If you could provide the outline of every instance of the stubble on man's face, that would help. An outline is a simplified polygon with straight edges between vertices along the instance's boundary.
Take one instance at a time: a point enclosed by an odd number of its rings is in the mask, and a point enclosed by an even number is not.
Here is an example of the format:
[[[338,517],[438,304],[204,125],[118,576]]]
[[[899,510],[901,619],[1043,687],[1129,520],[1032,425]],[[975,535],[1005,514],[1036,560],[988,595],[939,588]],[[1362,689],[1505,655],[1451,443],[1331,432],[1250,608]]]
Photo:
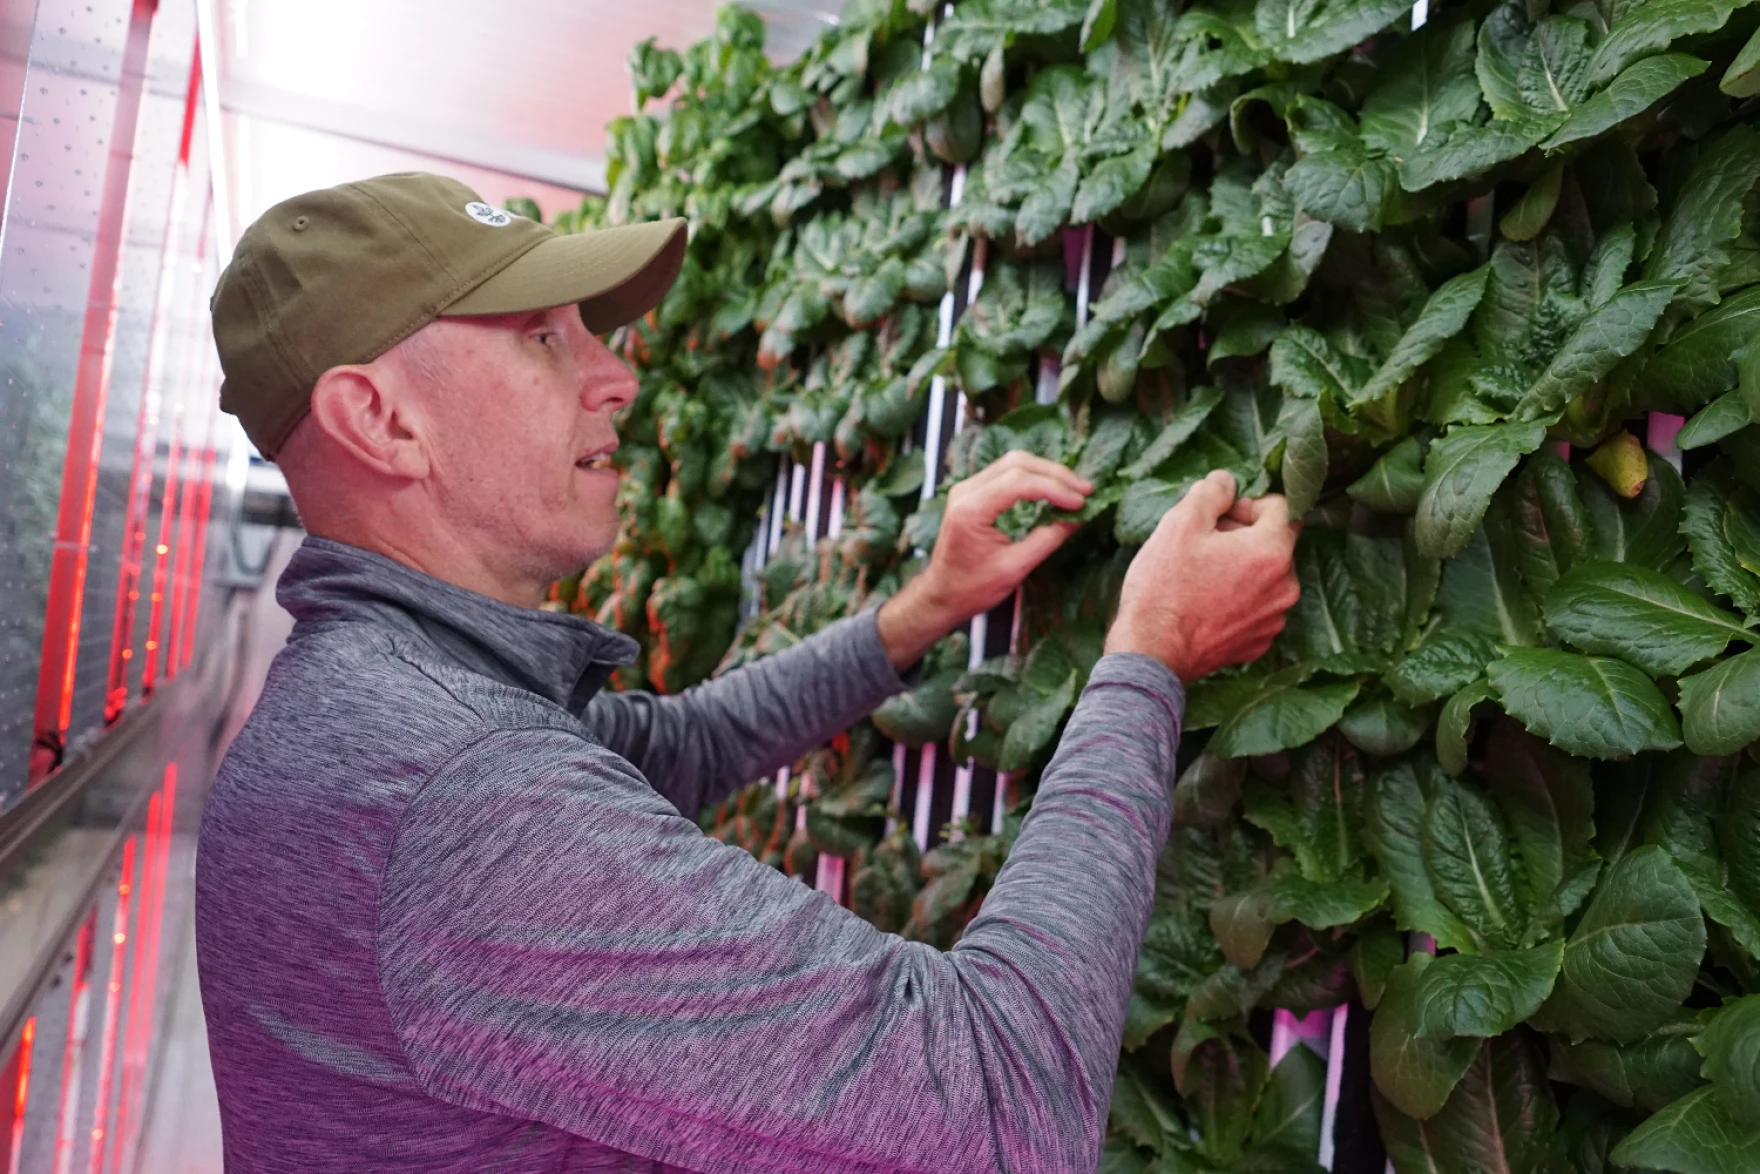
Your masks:
[[[613,414],[634,398],[638,384],[629,369],[583,326],[575,306],[529,314],[438,320],[418,334],[410,360],[427,384],[435,501],[462,539],[513,573],[546,581],[577,571],[610,549],[618,528],[616,503],[619,475],[609,459],[617,446]]]

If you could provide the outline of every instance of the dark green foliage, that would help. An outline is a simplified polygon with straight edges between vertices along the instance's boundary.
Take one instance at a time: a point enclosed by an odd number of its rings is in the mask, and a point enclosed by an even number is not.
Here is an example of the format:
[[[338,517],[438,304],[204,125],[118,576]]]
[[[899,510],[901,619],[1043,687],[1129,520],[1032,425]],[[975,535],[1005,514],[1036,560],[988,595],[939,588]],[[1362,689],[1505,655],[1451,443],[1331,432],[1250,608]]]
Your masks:
[[[1198,478],[1220,466],[1250,495],[1281,490],[1306,520],[1297,555],[1303,597],[1265,660],[1189,684],[1186,734],[1207,739],[1174,788],[1175,823],[1130,1003],[1102,1170],[1256,1171],[1312,1169],[1318,1118],[1315,1060],[1299,1048],[1272,1070],[1244,1026],[1260,1007],[1303,1011],[1360,996],[1371,1008],[1377,1118],[1398,1171],[1750,1170],[1760,1149],[1760,773],[1760,275],[1760,133],[1753,129],[1760,21],[1735,0],[1614,0],[1445,5],[1413,32],[1406,0],[959,0],[925,41],[927,3],[860,0],[793,65],[765,62],[757,18],[729,8],[710,39],[681,53],[639,45],[630,60],[638,101],[670,100],[610,128],[610,195],[560,219],[563,229],[682,213],[694,221],[690,260],[660,311],[617,338],[644,387],[623,424],[623,536],[581,582],[575,605],[643,640],[645,657],[619,683],[671,690],[777,650],[896,591],[935,541],[946,493],[923,497],[921,456],[899,452],[938,378],[968,406],[946,460],[953,481],[1018,448],[1070,464],[1098,486],[1077,534],[1024,589],[1019,653],[974,663],[962,637],[932,652],[918,685],[875,715],[887,736],[1009,771],[1010,818],[989,837],[964,828],[921,858],[906,828],[886,832],[892,773],[867,726],[800,764],[784,797],[766,781],[704,816],[713,833],[797,872],[825,852],[847,858],[846,901],[872,923],[945,948],[980,906],[1095,659],[1129,554]],[[821,441],[848,489],[843,532],[811,548],[792,530],[759,577],[759,612],[736,633],[733,567],[782,452],[803,458]],[[1117,241],[1109,277],[1074,307],[1060,230],[1092,224]],[[1654,410],[1686,416],[1687,476],[1639,442]],[[935,302],[976,267],[983,283],[942,347]],[[1000,519],[1012,538],[1054,516],[1036,505]]]

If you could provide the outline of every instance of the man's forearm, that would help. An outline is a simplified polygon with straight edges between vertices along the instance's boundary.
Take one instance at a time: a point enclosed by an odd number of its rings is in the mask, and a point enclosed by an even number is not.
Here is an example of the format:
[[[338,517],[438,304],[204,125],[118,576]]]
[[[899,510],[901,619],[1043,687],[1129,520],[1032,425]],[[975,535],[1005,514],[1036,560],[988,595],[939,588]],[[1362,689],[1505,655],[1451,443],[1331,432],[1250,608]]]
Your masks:
[[[902,673],[921,660],[931,647],[969,616],[939,588],[931,574],[925,573],[913,578],[879,608],[876,619],[879,638],[894,669]]]
[[[667,698],[643,694],[602,694],[581,716],[603,744],[635,764],[656,788],[684,814],[693,818],[701,807],[795,759],[866,716],[880,702],[904,687],[878,634],[878,618],[869,611],[837,623],[785,651]]]
[[[1036,791],[1031,811],[999,877],[954,952],[956,956],[969,949],[1002,958],[1065,1033],[1065,1043],[1081,1062],[1088,1094],[1103,1127],[1135,966],[1153,905],[1155,867],[1170,830],[1175,759],[1184,709],[1184,689],[1176,677],[1160,663],[1137,655],[1111,655],[1099,661]]]

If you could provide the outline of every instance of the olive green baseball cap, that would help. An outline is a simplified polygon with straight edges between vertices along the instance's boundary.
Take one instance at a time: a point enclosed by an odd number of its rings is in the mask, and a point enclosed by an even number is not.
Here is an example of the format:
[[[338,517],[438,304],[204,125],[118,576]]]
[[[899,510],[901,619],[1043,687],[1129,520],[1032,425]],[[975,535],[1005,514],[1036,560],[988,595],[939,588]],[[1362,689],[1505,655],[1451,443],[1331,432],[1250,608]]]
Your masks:
[[[332,367],[372,361],[436,318],[527,312],[578,303],[587,329],[600,334],[637,319],[658,304],[680,271],[687,241],[686,222],[680,218],[560,236],[538,222],[494,208],[463,183],[434,174],[403,172],[303,194],[274,206],[243,233],[210,301],[213,331],[224,375],[220,407],[235,416],[263,456],[272,457],[306,413],[317,377]]]

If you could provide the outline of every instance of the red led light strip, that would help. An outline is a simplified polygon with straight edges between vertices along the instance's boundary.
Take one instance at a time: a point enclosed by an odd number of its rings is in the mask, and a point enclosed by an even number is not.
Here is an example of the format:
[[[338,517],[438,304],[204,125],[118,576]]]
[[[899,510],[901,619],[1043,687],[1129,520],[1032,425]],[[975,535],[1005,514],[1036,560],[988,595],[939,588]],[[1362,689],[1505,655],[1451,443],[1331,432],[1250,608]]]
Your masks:
[[[138,605],[158,432],[160,391],[170,328],[170,302],[175,286],[173,270],[180,241],[168,241],[163,262],[143,394],[137,425],[137,441],[127,499],[105,703],[105,722],[117,721],[126,707],[129,688],[128,667],[134,655],[133,638]],[[173,180],[172,223],[180,223],[187,182],[186,170],[180,167]]]
[[[127,499],[105,697],[104,719],[107,724],[117,722],[128,705],[129,667],[135,655],[134,640],[158,434],[160,396],[174,312],[173,302],[179,287],[177,279],[178,261],[189,243],[185,219],[189,185],[189,155],[200,98],[200,39],[195,45],[187,88],[178,162],[174,172],[170,207],[161,244],[161,258],[142,399],[136,427],[136,443]]]
[[[177,781],[177,762],[167,764],[162,791],[164,799],[161,815],[161,831],[151,923],[151,944],[145,977],[147,995],[145,1004],[149,1015],[135,1062],[136,1066],[133,1102],[128,1106],[131,1118],[139,1107],[145,1091],[144,1077],[153,1040],[153,1010],[157,1005],[157,973],[162,953],[161,940],[170,848],[174,827]],[[138,1123],[131,1132],[130,1145],[138,1141]],[[134,1162],[118,1163],[118,1170],[134,1169]]]
[[[86,572],[115,329],[122,236],[127,223],[133,152],[146,70],[150,26],[156,4],[149,0],[134,0],[123,61],[93,255],[92,270],[76,375],[51,565],[35,716],[35,743],[31,759],[30,781],[35,783],[60,764],[70,720]]]
[[[202,66],[202,52],[199,34],[195,42],[189,79],[186,90],[186,101],[180,141],[178,160],[180,166],[187,168],[189,162],[201,86]]]
[[[209,392],[210,412],[207,438],[202,453],[200,468],[200,488],[196,509],[196,522],[192,546],[192,562],[186,586],[186,603],[184,629],[178,648],[182,667],[189,667],[192,662],[203,588],[208,527],[210,518],[217,453],[218,434],[221,426],[220,413],[214,409],[218,403],[218,377],[211,363],[205,377],[198,385]]]
[[[138,836],[130,835],[124,844],[111,947],[111,960],[105,1002],[102,1043],[99,1054],[98,1086],[91,1126],[88,1168],[91,1174],[101,1173],[111,1101],[113,1068],[116,1051],[119,1012],[121,1005],[124,967],[127,958],[126,947],[130,930],[131,894],[135,884],[134,872]]]
[[[7,1067],[16,1067],[17,1075],[8,1135],[7,1166],[8,1174],[20,1174],[22,1140],[25,1111],[27,1106],[36,1021],[33,1016],[25,1022],[14,1060]]]
[[[94,907],[83,922],[76,946],[67,1036],[64,1047],[61,1086],[57,1111],[56,1144],[54,1171],[68,1170],[77,1132],[77,1098],[91,1015],[90,985],[98,911]]]
[[[159,535],[154,550],[154,566],[150,596],[146,602],[149,608],[144,661],[141,668],[141,690],[143,696],[150,695],[157,683],[161,658],[159,654],[165,635],[165,595],[169,588],[170,552],[177,515],[177,493],[182,454],[184,400],[188,387],[187,378],[179,378],[175,386],[171,408],[171,438],[166,467],[166,479],[161,498]],[[191,260],[199,274],[206,251],[207,225],[213,202],[213,193],[210,185],[204,207],[195,255]],[[207,341],[205,331],[190,331],[190,349],[179,371],[187,373],[194,368],[197,349]]]
[[[126,1023],[117,1028],[123,1041],[117,1066],[120,1074],[120,1087],[114,1123],[107,1137],[115,1159],[108,1168],[121,1171],[120,1157],[126,1138],[130,1104],[135,1085],[135,1058],[142,1046],[141,1036],[150,1015],[150,1003],[142,1003],[146,993],[143,979],[151,945],[152,904],[155,897],[159,859],[158,844],[161,833],[163,798],[159,791],[149,798],[138,895],[138,909],[126,1003]]]
[[[184,471],[181,480],[177,530],[172,544],[173,550],[168,588],[170,609],[169,624],[164,641],[165,648],[164,667],[166,680],[174,678],[181,664],[180,649],[187,598],[191,541],[194,522],[195,505],[200,486],[194,469],[187,467],[201,458],[186,450]]]
[[[147,850],[143,862],[142,899],[132,984],[127,1042],[123,1063],[123,1080],[113,1141],[114,1171],[132,1170],[131,1151],[138,1138],[138,1111],[145,1087],[144,1079],[155,1025],[156,980],[161,951],[161,936],[169,852],[174,820],[178,765],[175,761],[166,765],[162,786],[149,803]]]
[[[216,458],[213,433],[217,429],[211,425],[209,443],[204,452],[194,545],[194,558],[188,590],[189,596],[186,628],[181,647],[181,664],[187,668],[192,663],[199,612],[203,589],[208,524],[210,519]]]
[[[157,542],[153,550],[153,566],[145,647],[146,654],[141,671],[142,696],[150,695],[156,686],[159,660],[158,650],[162,642],[165,594],[168,587],[169,556],[176,518],[176,497],[181,460],[181,386],[174,393],[172,429],[160,506],[160,522]]]
[[[181,482],[179,516],[172,558],[170,624],[165,643],[165,674],[167,679],[175,677],[182,663],[182,651],[188,640],[186,620],[188,613],[198,503],[201,496],[203,473],[208,463],[206,453],[212,438],[212,418],[217,397],[207,394],[210,367],[204,355],[189,376],[188,382],[196,391],[192,404],[205,420],[205,425],[187,416],[183,423],[189,428],[192,445],[185,450]],[[202,433],[203,446],[200,450],[193,446],[198,430]]]

